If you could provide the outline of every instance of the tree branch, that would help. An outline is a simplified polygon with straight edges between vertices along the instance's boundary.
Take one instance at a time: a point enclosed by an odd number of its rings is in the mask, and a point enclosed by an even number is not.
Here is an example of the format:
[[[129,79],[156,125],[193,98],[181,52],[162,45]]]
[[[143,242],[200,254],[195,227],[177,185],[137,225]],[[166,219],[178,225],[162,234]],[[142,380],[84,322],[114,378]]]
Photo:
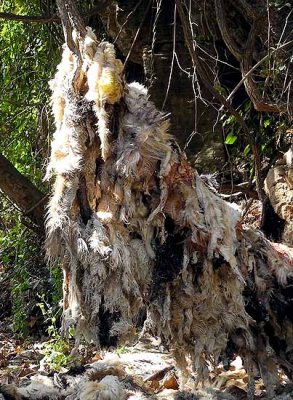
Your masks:
[[[60,19],[57,15],[47,16],[34,16],[22,15],[18,15],[11,13],[0,12],[0,17],[1,19],[17,21],[22,22],[27,22],[29,23],[34,22],[44,24],[55,22],[56,22],[60,23]]]
[[[241,82],[243,82],[247,93],[254,106],[255,110],[262,112],[275,113],[285,113],[292,114],[293,107],[292,104],[279,103],[275,103],[267,99],[263,98],[253,78],[252,73],[254,69],[269,57],[273,53],[268,51],[268,54],[257,63],[255,67],[251,68],[253,57],[253,52],[256,39],[262,24],[255,19],[251,23],[251,29],[245,46],[241,49],[238,47],[229,31],[226,20],[225,9],[223,0],[216,0],[214,1],[218,25],[223,39],[227,47],[231,53],[239,62],[242,75],[242,79]],[[243,5],[246,1],[239,1]],[[231,93],[228,98],[232,97]],[[235,88],[233,92],[235,93]]]
[[[243,55],[243,51],[239,48],[230,34],[230,33],[226,24],[226,19],[223,2],[222,0],[215,0],[214,2],[217,19],[217,21],[222,37],[227,47],[233,56],[239,61],[241,61]]]
[[[49,15],[32,16],[26,15],[19,15],[11,13],[1,12],[0,15],[0,19],[10,20],[15,21],[27,23],[31,23],[46,24],[55,22],[56,23],[61,23],[61,19],[57,14]],[[110,2],[105,1],[101,1],[100,4],[94,7],[86,13],[82,14],[81,15],[82,18],[87,18],[93,16],[97,14],[101,11],[105,9],[109,6]]]
[[[237,0],[235,1],[229,0],[230,4],[234,7],[244,16],[245,16],[248,21],[252,23],[253,22],[262,19],[264,24],[265,21],[266,15],[266,13],[262,10],[260,10],[256,7],[254,7],[247,3],[246,0]],[[266,25],[264,28],[267,29]]]
[[[243,78],[245,75],[244,84],[247,93],[251,100],[256,110],[262,112],[281,113],[287,112],[290,114],[292,111],[292,105],[288,104],[280,103],[281,104],[271,102],[263,97],[254,81],[251,72],[250,74],[253,57],[253,51],[255,44],[257,33],[258,28],[255,23],[253,23],[247,40],[246,49],[241,60],[240,65]]]
[[[26,216],[38,226],[43,231],[44,217],[44,210],[45,202],[47,197],[28,179],[17,170],[10,162],[7,158],[0,153],[0,188],[13,204],[15,204],[22,212]]]
[[[226,99],[228,101],[230,101],[233,96],[236,92],[241,86],[250,74],[255,70],[265,61],[273,54],[288,47],[289,49],[293,44],[293,39],[292,41],[284,43],[284,44],[278,47],[273,49],[260,60],[247,72],[242,76],[242,78],[235,87],[230,93]]]
[[[80,53],[78,41],[84,38],[86,34],[86,28],[83,19],[80,14],[78,10],[74,1],[72,0],[56,0],[61,20],[62,24],[66,43],[70,50],[74,53],[80,58]],[[77,41],[73,39],[73,29],[76,32],[78,39]]]
[[[225,184],[221,184],[219,190],[218,190],[220,194],[231,195],[235,194],[240,193],[244,196],[246,196],[252,199],[257,200],[259,199],[258,193],[252,188],[248,186],[238,185],[233,185],[232,187],[231,183],[223,183]]]
[[[194,40],[187,21],[186,20],[185,14],[180,0],[176,0],[176,2],[183,30],[186,45],[189,51],[190,56],[194,67],[198,72],[201,79],[203,83],[209,92],[233,115],[234,115],[237,121],[243,130],[244,134],[248,139],[250,136],[250,132],[247,125],[242,117],[233,107],[230,103],[226,101],[225,97],[218,92],[214,87],[210,81],[206,73],[206,68],[202,64],[202,62],[196,51],[196,49],[193,45]]]
[[[215,90],[206,73],[206,69],[196,51],[196,42],[194,45],[194,40],[190,26],[187,20],[180,0],[176,0],[177,7],[183,30],[186,45],[189,51],[193,66],[193,68],[197,70],[202,81],[206,88],[215,98],[222,105],[233,115],[239,124],[247,140],[251,147],[254,157],[256,181],[256,185],[259,198],[263,202],[265,195],[263,188],[263,180],[260,173],[261,161],[260,155],[252,133],[249,129],[244,119],[243,118],[226,99],[225,97]]]

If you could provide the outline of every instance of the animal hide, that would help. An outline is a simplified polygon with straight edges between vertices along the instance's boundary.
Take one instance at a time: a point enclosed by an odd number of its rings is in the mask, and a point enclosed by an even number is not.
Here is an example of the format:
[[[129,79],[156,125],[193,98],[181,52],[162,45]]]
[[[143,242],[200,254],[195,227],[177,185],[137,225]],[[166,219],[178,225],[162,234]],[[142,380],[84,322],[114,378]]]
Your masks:
[[[169,132],[169,121],[165,114],[157,110],[149,98],[146,88],[136,82],[126,83],[123,76],[121,62],[116,59],[113,45],[105,42],[99,43],[89,27],[87,36],[78,43],[80,50],[79,58],[65,46],[61,63],[51,84],[53,109],[56,124],[47,176],[54,176],[55,183],[47,214],[47,239],[46,244],[48,259],[62,259],[64,274],[64,331],[71,325],[75,326],[77,341],[82,336],[103,346],[113,344],[135,335],[138,322],[146,308],[148,313],[144,329],[151,329],[171,348],[182,371],[186,373],[191,364],[199,379],[207,377],[209,371],[221,361],[226,365],[239,353],[251,375],[260,372],[267,386],[274,387],[278,379],[278,364],[291,377],[293,356],[292,313],[288,310],[292,304],[292,258],[286,256],[286,251],[281,252],[259,232],[244,230],[240,222],[240,212],[236,205],[227,203],[209,189],[189,163]]]
[[[94,377],[88,374],[84,374],[74,379],[71,376],[71,382],[66,382],[66,378],[64,375],[61,379],[59,383],[57,379],[40,375],[32,377],[28,385],[21,385],[19,388],[14,385],[4,385],[0,387],[0,393],[3,393],[7,399],[23,400],[59,400],[63,399],[68,400],[125,400],[127,397],[127,391],[116,375],[106,375],[100,380],[97,376]],[[104,364],[105,369],[101,366],[100,371],[107,372],[105,371],[111,367],[105,363]],[[65,380],[66,385],[63,384]]]

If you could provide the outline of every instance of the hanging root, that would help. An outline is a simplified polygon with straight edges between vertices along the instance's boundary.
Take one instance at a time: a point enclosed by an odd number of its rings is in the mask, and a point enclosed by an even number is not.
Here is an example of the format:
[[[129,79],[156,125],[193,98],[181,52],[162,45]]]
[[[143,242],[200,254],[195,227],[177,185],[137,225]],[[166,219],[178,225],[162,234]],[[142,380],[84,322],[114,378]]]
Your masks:
[[[292,314],[289,309],[293,275],[292,250],[271,243],[258,232],[244,231],[240,224],[240,213],[236,205],[227,203],[208,188],[191,166],[168,131],[169,125],[166,115],[158,111],[150,100],[146,89],[138,83],[126,84],[123,79],[121,62],[116,59],[113,46],[105,42],[99,43],[89,29],[81,48],[81,58],[79,64],[66,47],[52,87],[52,96],[56,127],[48,170],[56,176],[54,189],[48,209],[47,228],[47,253],[50,258],[63,258],[64,270],[64,327],[74,323],[78,337],[83,336],[102,345],[110,345],[135,336],[139,316],[147,310],[147,325],[171,347],[183,372],[190,367],[197,371],[199,380],[207,377],[209,371],[221,361],[227,366],[237,353],[247,361],[247,367],[259,371],[268,387],[275,387],[278,364],[288,375],[292,374],[293,353]]]

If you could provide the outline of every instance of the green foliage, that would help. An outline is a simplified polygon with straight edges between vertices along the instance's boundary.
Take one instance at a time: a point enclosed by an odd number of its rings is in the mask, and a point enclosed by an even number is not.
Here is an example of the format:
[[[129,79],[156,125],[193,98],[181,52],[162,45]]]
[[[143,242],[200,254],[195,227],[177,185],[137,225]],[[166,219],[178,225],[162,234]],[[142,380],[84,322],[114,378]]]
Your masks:
[[[127,347],[123,346],[119,347],[117,349],[117,354],[125,354],[130,352],[130,351]]]
[[[230,131],[227,136],[225,140],[225,144],[233,145],[236,141],[237,140],[237,136],[235,135],[234,135],[233,131]]]
[[[273,152],[275,144],[276,133],[280,130],[282,123],[279,116],[269,115],[255,111],[250,100],[246,100],[239,111],[240,114],[247,123],[251,131],[251,134],[261,154],[264,156],[270,157]],[[239,155],[248,156],[251,152],[250,144],[247,143],[247,138],[243,136],[243,134],[234,116],[227,113],[222,118],[225,135],[225,144],[230,145],[234,145],[234,148]]]
[[[228,161],[230,173],[235,173],[235,177],[242,176],[242,179],[249,180],[252,184],[255,180],[255,170],[254,155],[251,148],[251,141],[254,143],[261,161],[261,174],[264,179],[267,167],[273,163],[278,152],[286,151],[288,146],[286,142],[286,129],[288,129],[288,121],[283,117],[278,114],[268,114],[255,111],[255,110],[250,100],[246,100],[238,110],[240,114],[246,123],[250,131],[250,138],[244,135],[242,130],[234,116],[227,113],[222,116],[222,124],[224,132],[224,142],[228,156]]]
[[[58,335],[58,336],[51,340],[45,343],[43,351],[44,357],[41,361],[42,370],[43,369],[49,372],[54,371],[61,371],[62,367],[66,367],[74,358],[70,355],[70,347],[68,343]]]
[[[56,303],[53,302],[54,305],[52,306],[48,303],[46,299],[44,294],[43,294],[39,296],[40,298],[40,302],[36,304],[40,307],[43,317],[44,315],[44,322],[49,324],[48,325],[47,331],[49,336],[53,338],[58,338],[59,334],[59,331],[57,326],[57,322],[62,312],[62,310],[58,302],[56,308]]]
[[[11,228],[5,232],[0,232],[0,245],[2,257],[2,262],[7,269],[9,268],[11,272],[11,278],[10,282],[11,290],[11,297],[13,317],[13,323],[14,331],[25,338],[29,332],[29,322],[28,317],[30,302],[30,289],[32,281],[31,277],[32,265],[37,261],[33,259],[38,248],[27,229],[23,227],[19,217]]]
[[[13,325],[14,331],[23,337],[27,337],[29,333],[28,314],[26,298],[26,294],[29,288],[29,276],[26,270],[20,267],[19,274],[13,278],[11,282],[12,286],[12,290],[11,291],[12,295],[12,299],[13,309],[12,307],[13,315]]]
[[[0,84],[1,90],[0,113],[0,127],[1,151],[21,173],[25,175],[41,189],[46,190],[43,181],[45,162],[49,149],[49,138],[54,128],[49,110],[50,93],[48,83],[55,73],[57,63],[60,57],[60,46],[53,39],[48,26],[39,24],[26,24],[8,20],[0,19],[0,49],[1,53],[0,68]],[[1,261],[10,275],[10,287],[14,330],[21,336],[28,336],[31,325],[30,316],[36,301],[36,293],[44,287],[42,277],[48,279],[49,273],[45,266],[40,240],[28,229],[24,228],[22,215],[0,194],[0,204],[2,208],[0,224],[0,255]],[[16,14],[33,15],[41,15],[40,1],[7,0],[0,3],[0,12],[11,12]],[[51,272],[52,288],[52,299],[58,304],[61,298],[61,273],[60,268],[53,268]]]
[[[49,271],[45,264],[43,252],[41,248],[42,244],[37,236],[28,229],[23,227],[21,215],[14,210],[13,219],[11,217],[11,209],[7,208],[7,212],[3,213],[2,222],[3,226],[0,230],[0,255],[2,266],[8,271],[10,279],[10,288],[14,331],[21,337],[26,337],[30,332],[31,319],[32,313],[35,318],[39,313],[34,310],[38,296],[47,308],[47,312],[43,314],[44,319],[43,323],[46,325],[54,323],[54,327],[47,333],[52,334],[57,328],[59,323],[61,312],[60,302],[62,298],[62,270],[60,265],[53,265]],[[44,295],[44,288],[46,288],[46,295]],[[48,306],[51,302],[52,306]]]
[[[62,270],[61,266],[59,264],[51,266],[50,270],[50,274],[52,281],[53,286],[52,289],[51,294],[52,304],[58,306],[62,298],[63,292],[62,288],[63,282],[63,277]]]
[[[60,334],[58,326],[58,321],[61,315],[62,311],[60,304],[60,297],[57,303],[57,308],[55,301],[58,300],[53,298],[53,305],[50,305],[47,301],[45,295],[41,295],[40,298],[39,306],[43,315],[45,322],[48,326],[46,331],[51,339],[45,343],[43,351],[44,357],[41,362],[42,368],[48,371],[60,371],[62,367],[66,367],[73,359],[70,355],[70,348],[69,344]],[[70,338],[74,336],[74,331],[71,331],[69,337]]]
[[[43,163],[42,159],[48,152],[48,135],[52,127],[50,115],[48,111],[49,95],[48,81],[53,76],[59,56],[59,51],[50,38],[47,27],[43,25],[18,23],[14,21],[0,20],[0,48],[1,52],[0,79],[1,94],[0,111],[0,121],[1,150],[20,172],[27,175],[40,187],[42,183],[43,172],[41,168]],[[37,1],[26,2],[18,0],[19,1],[5,1],[0,8],[0,11],[22,14],[40,14]]]

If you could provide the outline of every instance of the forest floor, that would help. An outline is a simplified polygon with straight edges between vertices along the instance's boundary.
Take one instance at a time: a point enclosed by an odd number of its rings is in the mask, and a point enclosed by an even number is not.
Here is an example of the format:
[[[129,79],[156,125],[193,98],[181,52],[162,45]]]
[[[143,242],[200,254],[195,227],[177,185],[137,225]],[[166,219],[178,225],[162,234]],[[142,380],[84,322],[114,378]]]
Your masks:
[[[31,340],[23,341],[14,336],[5,321],[0,324],[0,380],[2,387],[26,387],[33,383],[38,388],[40,384],[42,388],[39,392],[39,397],[32,395],[28,397],[7,396],[0,394],[0,399],[20,399],[24,398],[41,399],[63,399],[67,396],[54,397],[50,395],[53,387],[64,388],[66,386],[75,385],[85,378],[89,380],[98,381],[105,375],[117,375],[127,392],[126,397],[132,400],[152,399],[163,400],[214,400],[218,399],[237,400],[247,399],[247,391],[248,377],[238,356],[227,371],[220,365],[210,373],[210,379],[205,384],[205,389],[195,389],[195,376],[184,380],[176,368],[174,360],[170,353],[161,346],[159,339],[147,335],[139,340],[135,345],[122,347],[106,353],[97,350],[91,345],[80,345],[77,351],[72,355],[73,344],[65,344],[60,338],[48,340],[35,341]],[[255,383],[255,399],[262,399],[265,395],[263,381],[259,378]],[[101,366],[106,370],[101,373]]]

